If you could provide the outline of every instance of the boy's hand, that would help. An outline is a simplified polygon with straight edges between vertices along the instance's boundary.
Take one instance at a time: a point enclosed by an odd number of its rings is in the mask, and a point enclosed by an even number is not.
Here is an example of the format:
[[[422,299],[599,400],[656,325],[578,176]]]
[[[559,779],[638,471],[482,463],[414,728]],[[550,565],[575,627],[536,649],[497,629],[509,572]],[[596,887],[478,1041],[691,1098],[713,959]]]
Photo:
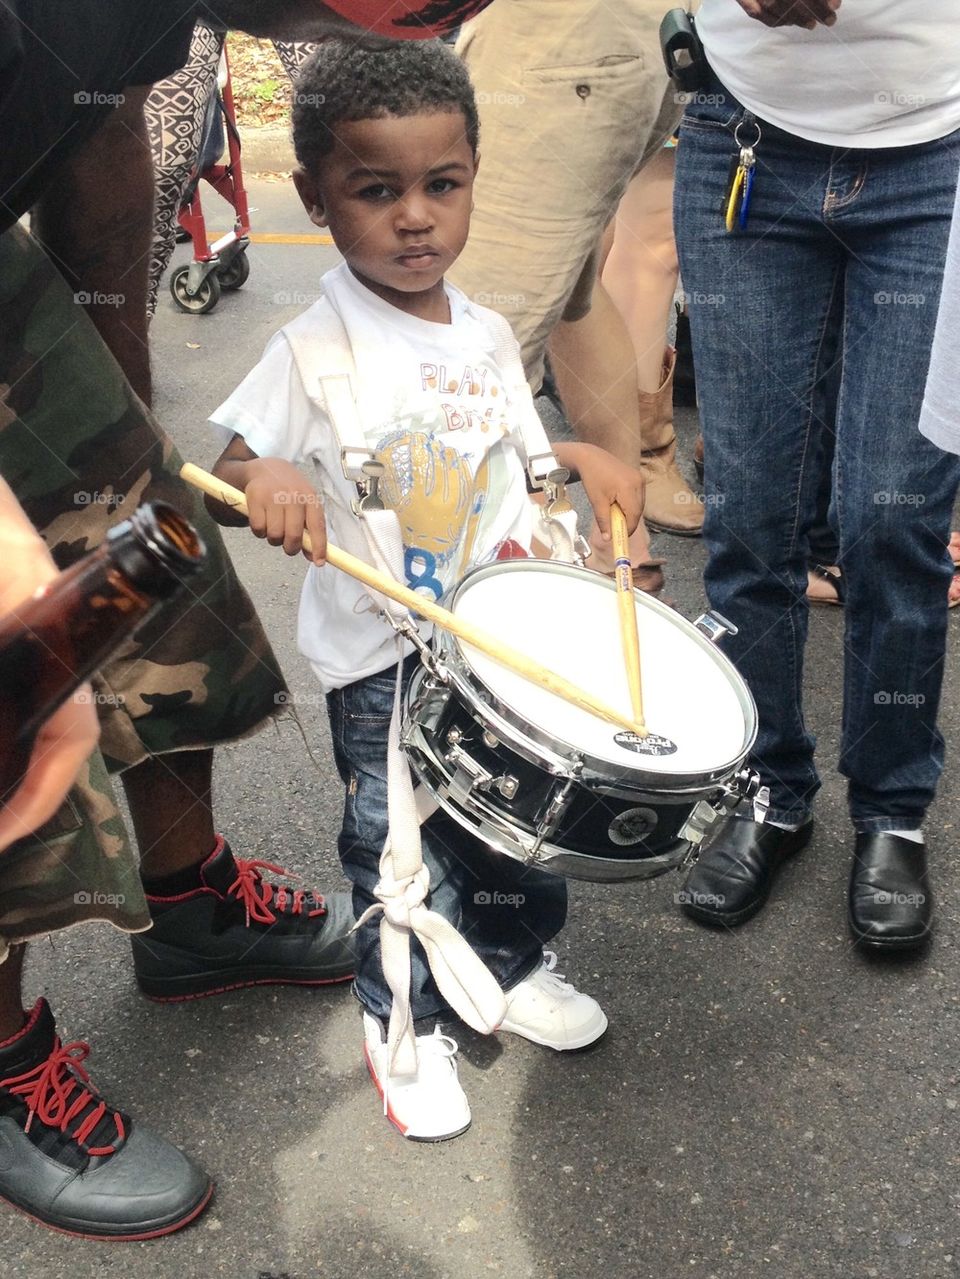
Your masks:
[[[571,477],[579,476],[593,509],[603,541],[611,540],[610,507],[615,500],[624,512],[628,534],[636,529],[643,511],[645,483],[642,472],[620,461],[604,449],[580,442],[557,444],[554,449],[559,462],[571,471]]]
[[[282,546],[286,555],[293,556],[302,552],[318,566],[325,562],[326,528],[321,499],[312,486],[291,463],[281,459],[259,458],[246,464],[247,477],[244,488],[249,514],[250,527],[255,536],[266,539],[271,545]],[[312,553],[303,548],[304,531],[309,535]]]
[[[291,462],[277,458],[261,458],[251,451],[241,436],[236,434],[213,466],[213,474],[233,487],[243,490],[248,508],[249,526],[255,535],[283,548],[291,557],[302,551],[309,560],[319,566],[325,562],[326,532],[322,501],[310,483]],[[234,523],[227,508],[217,501],[208,500],[208,510],[219,522]],[[304,532],[309,535],[312,551],[303,548]]]

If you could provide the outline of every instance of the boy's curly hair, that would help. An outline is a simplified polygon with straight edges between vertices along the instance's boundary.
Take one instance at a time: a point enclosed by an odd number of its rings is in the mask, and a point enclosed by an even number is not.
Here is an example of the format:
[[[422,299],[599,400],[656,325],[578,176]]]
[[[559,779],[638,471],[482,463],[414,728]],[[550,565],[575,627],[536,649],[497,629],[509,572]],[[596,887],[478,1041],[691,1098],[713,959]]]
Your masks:
[[[465,118],[467,140],[476,155],[479,135],[479,121],[473,88],[464,64],[441,40],[364,43],[337,38],[324,40],[304,65],[293,90],[293,142],[298,163],[309,172],[317,172],[325,156],[333,149],[337,124],[367,119],[459,110]]]

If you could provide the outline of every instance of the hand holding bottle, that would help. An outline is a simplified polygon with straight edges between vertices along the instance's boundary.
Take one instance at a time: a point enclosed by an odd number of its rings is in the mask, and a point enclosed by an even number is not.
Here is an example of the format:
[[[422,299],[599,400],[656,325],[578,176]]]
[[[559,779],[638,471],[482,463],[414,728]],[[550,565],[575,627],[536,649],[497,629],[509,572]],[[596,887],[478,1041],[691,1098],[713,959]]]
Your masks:
[[[22,782],[0,811],[0,852],[47,821],[58,809],[84,762],[98,744],[99,728],[92,696],[82,700],[68,700],[45,721],[38,732]],[[0,479],[0,618],[5,620],[36,592],[56,578],[57,569],[44,543],[23,512],[7,484]],[[0,773],[13,748],[13,741],[0,741]]]
[[[156,609],[204,564],[206,551],[192,527],[171,507],[161,503],[140,507],[130,518],[111,528],[102,544],[60,574],[8,488],[0,488],[0,851],[34,831],[54,814],[99,737],[94,700],[85,681],[105,663]]]

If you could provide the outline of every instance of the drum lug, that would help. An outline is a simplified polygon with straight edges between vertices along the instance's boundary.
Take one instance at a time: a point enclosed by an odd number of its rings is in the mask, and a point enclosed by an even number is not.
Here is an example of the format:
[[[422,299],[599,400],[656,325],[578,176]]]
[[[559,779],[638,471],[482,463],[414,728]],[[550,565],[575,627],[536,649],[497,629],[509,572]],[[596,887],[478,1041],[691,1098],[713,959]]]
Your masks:
[[[464,803],[472,790],[487,791],[496,790],[507,800],[514,800],[519,790],[519,781],[514,775],[504,774],[498,777],[489,772],[462,748],[463,735],[459,729],[453,728],[447,734],[449,749],[444,757],[456,770],[449,786],[451,796],[459,802]]]
[[[455,729],[449,733],[447,738],[450,748],[445,755],[446,760],[454,767],[455,772],[449,783],[449,793],[456,803],[465,804],[471,792],[475,789],[485,790],[494,782],[493,775],[485,769],[465,751],[460,747],[461,733]]]
[[[764,821],[770,806],[770,794],[769,787],[761,784],[759,774],[753,769],[746,765],[740,769],[727,789],[729,798],[725,802],[729,811],[743,800],[752,801],[753,811],[753,820],[760,824]]]
[[[693,624],[710,642],[715,644],[721,641],[727,635],[735,636],[739,631],[737,626],[717,612],[711,610],[697,617]]]
[[[495,784],[496,788],[504,799],[513,800],[516,796],[519,790],[519,780],[514,776],[509,774],[505,774],[498,778]]]
[[[544,840],[555,833],[561,817],[568,805],[573,790],[577,783],[573,777],[567,779],[562,787],[554,792],[537,827],[536,837],[530,851],[531,860],[536,856]]]
[[[699,847],[705,836],[722,814],[720,809],[706,800],[701,800],[694,806],[679,833],[680,838],[690,843],[690,848],[681,865],[685,865],[696,858],[699,852]]]
[[[697,858],[701,844],[717,820],[733,811],[745,800],[753,800],[753,819],[761,824],[769,807],[769,788],[760,784],[759,773],[745,765],[720,792],[715,801],[701,800],[695,805],[680,833],[680,838],[689,842],[690,848],[680,866],[686,866]]]

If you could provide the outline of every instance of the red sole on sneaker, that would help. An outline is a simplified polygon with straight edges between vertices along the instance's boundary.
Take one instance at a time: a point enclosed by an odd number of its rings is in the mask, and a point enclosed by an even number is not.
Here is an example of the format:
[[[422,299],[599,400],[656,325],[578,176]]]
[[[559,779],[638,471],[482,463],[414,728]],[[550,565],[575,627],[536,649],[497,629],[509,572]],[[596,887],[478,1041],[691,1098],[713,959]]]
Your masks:
[[[462,1128],[453,1132],[433,1137],[412,1135],[397,1117],[388,1102],[385,1109],[385,1114],[387,1118],[393,1125],[406,1139],[424,1144],[435,1144],[458,1137],[464,1133],[470,1127],[469,1123]],[[377,1077],[367,1045],[364,1044],[364,1058],[371,1078],[382,1103],[384,1099],[383,1090]]]
[[[332,985],[352,981],[353,973],[330,978],[303,980],[276,978],[253,979],[219,986],[203,990],[176,994],[156,994],[144,988],[143,983],[138,983],[142,994],[151,1001],[160,1003],[179,1002],[204,998],[254,986],[279,985],[307,986],[311,987]]]
[[[27,1210],[4,1196],[0,1196],[0,1201],[5,1203],[22,1215],[50,1230],[75,1238],[93,1240],[100,1242],[140,1242],[166,1236],[184,1228],[200,1216],[209,1204],[214,1192],[214,1183],[211,1181],[203,1197],[186,1215],[173,1222],[157,1228],[137,1233],[107,1233],[91,1231],[80,1231],[59,1225]]]

